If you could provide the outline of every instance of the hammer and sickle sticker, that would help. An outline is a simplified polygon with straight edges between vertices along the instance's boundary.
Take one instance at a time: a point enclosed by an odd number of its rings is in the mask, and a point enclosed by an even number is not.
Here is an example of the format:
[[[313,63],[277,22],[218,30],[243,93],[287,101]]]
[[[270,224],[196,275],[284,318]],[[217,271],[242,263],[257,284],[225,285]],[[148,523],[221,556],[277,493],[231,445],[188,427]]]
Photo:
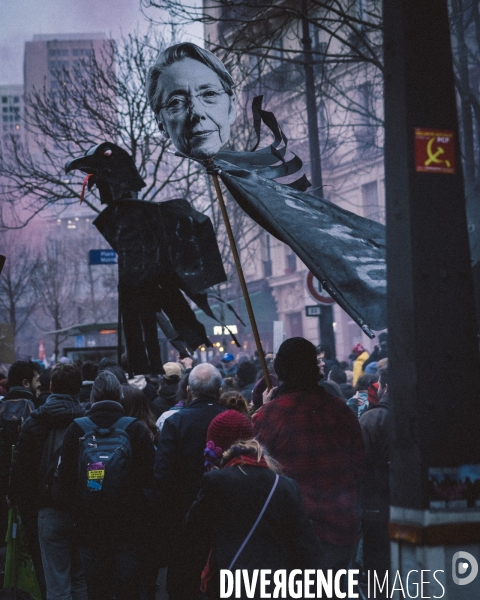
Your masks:
[[[446,163],[444,164],[448,167],[452,167],[450,161],[446,159],[439,159],[438,157],[444,154],[445,150],[439,144],[434,152],[433,149],[433,144],[437,137],[432,137],[427,144],[427,148],[428,159],[424,162],[425,166],[428,166],[433,163],[438,164]]]
[[[439,130],[433,129],[415,128],[415,168],[417,172],[447,173],[451,174],[455,174],[455,155],[454,132],[451,130]]]

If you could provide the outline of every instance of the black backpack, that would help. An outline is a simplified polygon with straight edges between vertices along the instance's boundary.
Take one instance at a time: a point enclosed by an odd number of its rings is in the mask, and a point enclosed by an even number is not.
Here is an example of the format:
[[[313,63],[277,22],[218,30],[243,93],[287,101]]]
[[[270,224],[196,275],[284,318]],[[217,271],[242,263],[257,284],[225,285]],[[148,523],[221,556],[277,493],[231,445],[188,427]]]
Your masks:
[[[130,439],[126,431],[127,428],[136,418],[123,416],[109,428],[101,428],[94,424],[89,417],[76,418],[74,422],[83,429],[84,435],[79,440],[78,473],[78,500],[85,505],[107,504],[112,505],[128,502],[131,490],[132,466],[132,452]]]
[[[40,501],[49,505],[55,506],[59,500],[59,467],[61,460],[61,452],[64,438],[67,427],[63,428],[57,428],[51,429],[43,447],[38,476],[39,485]]]
[[[12,455],[12,446],[15,446],[18,441],[21,428],[24,422],[31,414],[33,410],[31,401],[24,399],[18,399],[14,400],[5,400],[0,406],[0,476],[8,476],[11,463]]]

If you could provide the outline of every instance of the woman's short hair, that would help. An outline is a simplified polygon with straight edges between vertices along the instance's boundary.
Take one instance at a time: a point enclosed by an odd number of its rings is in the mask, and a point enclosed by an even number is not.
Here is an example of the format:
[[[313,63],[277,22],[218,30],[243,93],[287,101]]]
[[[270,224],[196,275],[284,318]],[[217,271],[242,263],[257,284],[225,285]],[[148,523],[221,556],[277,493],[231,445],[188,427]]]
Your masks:
[[[95,379],[91,390],[90,401],[93,403],[104,400],[111,400],[120,402],[123,396],[121,385],[117,377],[112,373],[108,371],[102,371]]]
[[[189,42],[182,43],[173,45],[160,53],[155,63],[150,69],[147,76],[146,88],[148,100],[154,113],[158,115],[159,109],[159,99],[161,94],[161,90],[158,85],[159,79],[164,69],[172,64],[185,58],[189,58],[199,61],[211,69],[217,74],[226,93],[231,96],[234,94],[234,83],[232,78],[226,69],[221,60],[209,51]]]

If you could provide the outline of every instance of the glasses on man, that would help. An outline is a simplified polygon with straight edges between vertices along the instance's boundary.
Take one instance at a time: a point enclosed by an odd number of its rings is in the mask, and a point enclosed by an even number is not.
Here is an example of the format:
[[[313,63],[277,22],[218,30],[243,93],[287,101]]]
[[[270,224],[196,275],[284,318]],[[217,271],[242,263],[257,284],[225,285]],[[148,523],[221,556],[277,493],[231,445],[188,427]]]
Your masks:
[[[228,93],[222,89],[210,89],[201,90],[198,94],[188,95],[174,95],[165,103],[159,107],[159,110],[165,110],[169,116],[174,116],[187,111],[192,102],[193,98],[197,98],[202,105],[207,107],[218,104],[223,94]]]

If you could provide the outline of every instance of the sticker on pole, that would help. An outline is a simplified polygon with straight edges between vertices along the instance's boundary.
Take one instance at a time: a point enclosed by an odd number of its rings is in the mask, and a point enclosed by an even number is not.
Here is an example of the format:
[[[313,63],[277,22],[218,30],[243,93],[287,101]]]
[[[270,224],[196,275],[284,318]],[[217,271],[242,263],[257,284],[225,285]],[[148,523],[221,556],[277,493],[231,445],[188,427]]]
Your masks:
[[[306,278],[306,284],[307,290],[311,297],[315,300],[320,304],[327,305],[331,305],[335,303],[334,299],[327,292],[311,271],[308,271]]]
[[[454,132],[451,130],[435,130],[431,129],[415,128],[415,168],[417,172],[438,173],[455,174],[455,153]]]

